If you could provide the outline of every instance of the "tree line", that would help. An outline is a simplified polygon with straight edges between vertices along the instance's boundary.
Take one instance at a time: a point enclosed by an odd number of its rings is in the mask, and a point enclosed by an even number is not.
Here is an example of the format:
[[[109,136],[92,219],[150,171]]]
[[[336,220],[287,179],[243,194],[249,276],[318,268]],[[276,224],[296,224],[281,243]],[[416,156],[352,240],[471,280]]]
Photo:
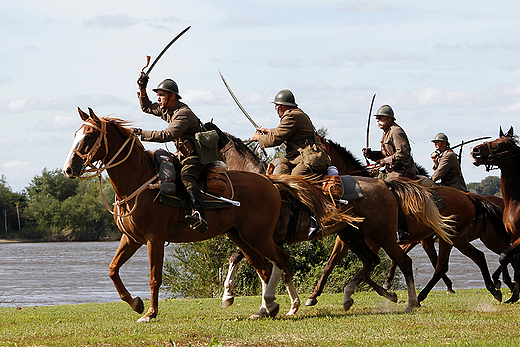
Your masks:
[[[0,177],[0,206],[3,224],[0,233],[0,238],[11,239],[54,241],[95,241],[109,239],[119,239],[120,235],[112,216],[101,199],[97,180],[73,180],[66,178],[60,169],[51,170],[43,169],[41,175],[36,175],[21,193],[12,192],[4,176]],[[114,200],[114,190],[108,178],[102,178],[103,191],[110,205]]]

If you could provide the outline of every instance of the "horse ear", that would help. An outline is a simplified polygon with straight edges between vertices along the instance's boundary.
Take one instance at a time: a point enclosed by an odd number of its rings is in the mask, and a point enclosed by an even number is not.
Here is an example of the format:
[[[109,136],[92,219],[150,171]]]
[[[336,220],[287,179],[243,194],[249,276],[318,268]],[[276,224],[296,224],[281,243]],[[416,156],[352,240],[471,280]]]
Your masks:
[[[501,137],[505,136],[502,130],[501,126],[500,125],[499,136],[500,137]]]
[[[95,114],[93,110],[89,107],[88,109],[90,114],[90,118],[91,118],[96,121],[99,121],[99,119]]]
[[[513,137],[514,135],[514,131],[512,126],[511,126],[507,134],[508,137]]]
[[[87,120],[89,117],[89,115],[84,112],[78,107],[78,111],[80,116],[83,121],[87,121]]]

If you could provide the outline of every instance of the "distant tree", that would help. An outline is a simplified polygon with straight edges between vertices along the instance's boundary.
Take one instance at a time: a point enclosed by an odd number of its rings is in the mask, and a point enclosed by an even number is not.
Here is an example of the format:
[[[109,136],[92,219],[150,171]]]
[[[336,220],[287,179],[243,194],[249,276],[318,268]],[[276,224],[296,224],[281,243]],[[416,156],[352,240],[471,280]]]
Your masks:
[[[476,191],[480,195],[490,195],[501,196],[501,189],[500,178],[496,176],[489,176],[485,178],[479,183],[469,183],[467,186],[468,189],[472,189]]]
[[[119,237],[118,230],[114,221],[113,217],[104,204],[99,192],[96,180],[70,180],[58,169],[51,171],[44,169],[41,175],[35,176],[26,190],[28,198],[27,206],[25,213],[31,225],[32,230],[36,231],[53,240],[96,240]],[[114,191],[108,178],[103,179],[104,194],[107,198],[109,204],[113,204]]]
[[[26,199],[24,195],[12,192],[10,187],[8,184],[4,175],[0,176],[0,220],[2,223],[0,226],[0,235],[7,234],[18,231],[21,226],[25,224],[25,221],[23,213],[23,209],[26,204]],[[7,217],[7,230],[5,230],[6,222],[6,215]],[[18,218],[20,218],[20,226],[19,223]]]

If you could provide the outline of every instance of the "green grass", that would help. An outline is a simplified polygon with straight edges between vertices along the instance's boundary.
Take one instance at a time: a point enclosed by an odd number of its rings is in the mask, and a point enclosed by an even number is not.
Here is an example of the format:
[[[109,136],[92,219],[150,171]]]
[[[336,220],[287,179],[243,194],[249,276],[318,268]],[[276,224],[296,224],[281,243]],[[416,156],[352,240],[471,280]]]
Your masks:
[[[140,316],[132,311],[126,303],[95,304],[16,308],[8,307],[0,308],[0,346],[173,346],[289,346],[505,346],[520,346],[520,304],[499,304],[486,290],[459,290],[453,295],[448,295],[443,291],[433,291],[419,309],[410,314],[403,313],[407,303],[392,303],[372,292],[357,293],[353,296],[355,303],[349,312],[342,311],[342,294],[322,295],[317,306],[311,307],[302,306],[295,317],[286,318],[284,314],[290,309],[287,295],[277,297],[282,309],[276,319],[248,320],[249,316],[259,308],[260,297],[237,297],[232,308],[220,309],[220,299],[161,300],[159,317],[151,323],[143,324],[135,323]],[[406,292],[399,291],[399,299],[406,299]],[[304,302],[307,296],[301,295]]]

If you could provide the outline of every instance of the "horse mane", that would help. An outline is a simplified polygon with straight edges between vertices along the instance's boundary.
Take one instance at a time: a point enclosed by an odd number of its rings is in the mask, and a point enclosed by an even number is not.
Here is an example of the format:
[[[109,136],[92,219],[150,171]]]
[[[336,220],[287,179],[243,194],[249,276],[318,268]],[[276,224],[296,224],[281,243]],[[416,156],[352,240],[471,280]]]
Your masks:
[[[108,124],[112,124],[121,135],[125,138],[129,137],[134,136],[133,131],[129,126],[133,125],[133,123],[129,121],[124,120],[117,118],[105,117],[100,118]],[[140,162],[143,165],[153,165],[154,159],[153,152],[146,150],[144,146],[138,137],[135,143],[139,147],[137,148],[141,148],[144,155],[140,155]]]
[[[429,172],[421,165],[416,162],[415,163],[416,167],[419,175],[430,177]]]
[[[259,173],[265,173],[267,168],[267,163],[257,155],[239,138],[226,132],[226,134],[236,151],[242,156],[246,157],[259,167]]]
[[[345,161],[354,164],[352,165],[356,167],[356,170],[362,171],[366,171],[368,175],[368,171],[365,164],[364,164],[356,157],[352,154],[352,152],[339,144],[329,139],[324,140],[328,142],[331,146],[335,148],[338,153]],[[356,174],[360,176],[362,175],[360,174]]]

